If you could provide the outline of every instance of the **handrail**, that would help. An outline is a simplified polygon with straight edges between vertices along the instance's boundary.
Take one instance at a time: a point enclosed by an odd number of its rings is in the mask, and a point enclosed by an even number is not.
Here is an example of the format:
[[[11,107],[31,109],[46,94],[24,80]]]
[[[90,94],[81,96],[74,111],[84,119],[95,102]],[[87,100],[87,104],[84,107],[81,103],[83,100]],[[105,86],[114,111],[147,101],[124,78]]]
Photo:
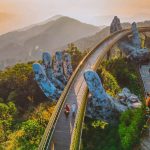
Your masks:
[[[39,146],[38,150],[44,150],[48,149],[48,148],[50,144],[55,127],[58,117],[61,111],[67,95],[68,91],[70,88],[70,87],[74,80],[77,74],[82,67],[85,62],[89,57],[97,48],[100,45],[109,38],[121,32],[122,32],[124,31],[120,31],[116,32],[107,37],[103,40],[90,51],[83,59],[75,70],[68,82],[58,101],[54,110],[47,126],[41,141]]]
[[[73,74],[68,82],[57,103],[53,113],[50,119],[43,136],[38,149],[41,150],[47,150],[49,148],[53,133],[55,129],[58,118],[65,102],[66,97],[71,86],[75,78],[79,71],[83,66],[86,61],[95,50],[104,42],[115,35],[122,32],[130,30],[128,29],[124,29],[126,30],[122,30],[114,33],[110,35],[103,40],[88,53],[83,59],[75,70]]]
[[[80,149],[81,136],[83,123],[84,116],[86,108],[87,99],[88,93],[88,89],[86,86],[86,90],[81,103],[80,106],[80,111],[79,109],[76,117],[76,120],[74,125],[74,129],[72,135],[71,143],[70,148],[70,150],[76,150]],[[107,40],[110,38],[111,38],[117,34],[121,32],[123,32],[123,31],[120,31],[116,32],[113,34],[107,37],[94,48],[94,50],[96,49]],[[98,68],[100,61],[102,61],[104,56],[102,55],[100,55],[93,68],[92,69],[96,71],[97,67]],[[106,51],[104,54],[105,54],[108,52]],[[123,30],[125,31],[129,31],[127,30]],[[78,135],[80,135],[80,139],[79,137]],[[109,47],[108,49],[110,49]]]
[[[72,135],[71,143],[70,148],[70,150],[78,150],[80,149],[81,141],[82,131],[84,119],[85,114],[86,110],[87,99],[88,95],[88,89],[86,86],[86,90],[84,95],[80,106],[80,111],[79,109],[76,117],[76,120],[74,125],[74,129]],[[95,71],[96,71],[100,64],[103,60],[103,59],[109,50],[113,45],[109,45],[111,46],[109,47],[104,51],[103,52],[98,58],[93,68],[91,68]],[[147,30],[147,28],[142,28],[139,29],[140,32],[145,31],[145,29]],[[129,34],[132,32],[127,29],[126,31],[130,31],[124,36],[130,35]],[[107,41],[107,38],[103,40],[104,41],[100,43],[102,44],[106,39]],[[97,46],[96,48],[98,48]]]

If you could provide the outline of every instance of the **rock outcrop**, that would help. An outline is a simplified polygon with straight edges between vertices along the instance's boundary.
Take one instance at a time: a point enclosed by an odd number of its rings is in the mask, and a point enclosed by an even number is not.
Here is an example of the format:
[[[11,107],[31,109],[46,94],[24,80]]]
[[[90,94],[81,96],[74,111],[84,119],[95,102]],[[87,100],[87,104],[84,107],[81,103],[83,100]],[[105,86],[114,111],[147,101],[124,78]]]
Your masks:
[[[88,101],[87,110],[87,111],[86,115],[91,118],[98,119],[105,121],[110,122],[113,120],[115,120],[115,116],[119,113],[126,111],[127,109],[141,107],[141,103],[137,96],[133,94],[127,89],[125,87],[122,92],[118,94],[118,99],[116,99],[112,97],[106,93],[103,87],[100,79],[97,73],[92,70],[88,70],[84,73],[84,77],[88,87],[90,94]]]
[[[110,29],[110,33],[114,33],[114,32],[122,30],[122,25],[121,27],[120,19],[116,16],[115,16],[111,24]]]

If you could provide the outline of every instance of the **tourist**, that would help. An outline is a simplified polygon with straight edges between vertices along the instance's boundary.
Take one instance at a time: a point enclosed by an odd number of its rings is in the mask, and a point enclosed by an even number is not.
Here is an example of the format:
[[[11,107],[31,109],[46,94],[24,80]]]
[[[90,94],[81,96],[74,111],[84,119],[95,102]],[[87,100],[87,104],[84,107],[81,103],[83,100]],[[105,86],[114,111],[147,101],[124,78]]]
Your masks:
[[[71,107],[73,117],[74,116],[75,118],[76,108],[76,104],[74,102]]]
[[[66,104],[65,109],[65,113],[67,118],[70,112],[70,108],[69,104]]]

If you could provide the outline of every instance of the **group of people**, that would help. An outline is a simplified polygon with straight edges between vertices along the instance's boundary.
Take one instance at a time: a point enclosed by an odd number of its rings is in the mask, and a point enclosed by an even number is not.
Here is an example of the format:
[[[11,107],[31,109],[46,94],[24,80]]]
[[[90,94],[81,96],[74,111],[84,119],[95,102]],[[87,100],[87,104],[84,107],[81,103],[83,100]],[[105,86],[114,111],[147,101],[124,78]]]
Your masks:
[[[76,104],[74,102],[71,106],[71,108],[69,104],[66,104],[64,110],[66,116],[67,118],[70,113],[71,110],[73,117],[75,117],[76,109]]]

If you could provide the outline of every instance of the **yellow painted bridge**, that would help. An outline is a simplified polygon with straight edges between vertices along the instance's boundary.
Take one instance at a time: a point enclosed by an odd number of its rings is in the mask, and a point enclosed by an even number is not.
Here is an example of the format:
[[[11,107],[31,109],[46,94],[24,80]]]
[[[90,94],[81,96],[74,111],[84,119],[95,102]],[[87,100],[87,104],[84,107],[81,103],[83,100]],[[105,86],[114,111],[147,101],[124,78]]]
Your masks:
[[[80,148],[80,144],[82,132],[82,128],[84,120],[85,113],[87,100],[88,90],[85,82],[83,76],[84,71],[88,69],[92,69],[96,70],[104,58],[108,55],[110,50],[118,41],[127,36],[131,34],[131,30],[129,29],[125,29],[112,34],[107,37],[97,45],[94,49],[89,52],[81,62],[77,68],[74,72],[66,86],[58,102],[46,129],[39,146],[39,150],[77,150]],[[77,112],[75,116],[69,115],[67,119],[64,113],[64,107],[66,103],[72,105],[73,103],[77,104]],[[148,32],[150,31],[150,27],[141,27],[143,28],[139,28],[139,32]]]

